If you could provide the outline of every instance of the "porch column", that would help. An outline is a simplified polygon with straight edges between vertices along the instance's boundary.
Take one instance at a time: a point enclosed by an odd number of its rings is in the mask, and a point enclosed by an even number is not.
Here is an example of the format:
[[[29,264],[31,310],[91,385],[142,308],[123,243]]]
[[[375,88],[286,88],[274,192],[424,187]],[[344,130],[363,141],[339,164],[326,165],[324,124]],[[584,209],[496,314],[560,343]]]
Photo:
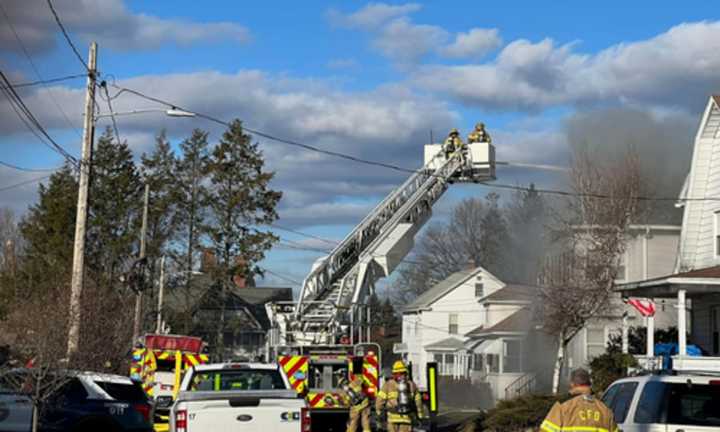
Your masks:
[[[646,349],[646,356],[649,358],[654,356],[654,316],[647,316],[646,319],[646,325],[647,333],[646,340],[647,344]]]
[[[624,311],[622,318],[622,354],[629,354],[628,329],[628,313]]]
[[[677,306],[678,310],[678,334],[679,356],[687,356],[687,344],[686,335],[687,331],[686,316],[686,290],[680,289],[678,292],[678,302]]]

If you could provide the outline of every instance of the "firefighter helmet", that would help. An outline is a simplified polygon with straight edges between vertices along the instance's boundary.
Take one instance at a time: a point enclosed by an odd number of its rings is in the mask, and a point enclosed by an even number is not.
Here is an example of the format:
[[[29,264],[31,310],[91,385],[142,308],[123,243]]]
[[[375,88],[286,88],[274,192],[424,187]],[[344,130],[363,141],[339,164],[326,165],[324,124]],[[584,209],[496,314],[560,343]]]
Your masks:
[[[407,373],[408,371],[407,367],[406,366],[402,360],[398,360],[393,364],[392,371],[393,374],[398,373]]]
[[[458,129],[454,128],[453,127],[450,131],[449,135],[451,136],[454,135],[459,135],[459,133]]]
[[[485,126],[483,122],[479,122],[475,125],[475,129],[478,130],[482,130],[486,127]]]

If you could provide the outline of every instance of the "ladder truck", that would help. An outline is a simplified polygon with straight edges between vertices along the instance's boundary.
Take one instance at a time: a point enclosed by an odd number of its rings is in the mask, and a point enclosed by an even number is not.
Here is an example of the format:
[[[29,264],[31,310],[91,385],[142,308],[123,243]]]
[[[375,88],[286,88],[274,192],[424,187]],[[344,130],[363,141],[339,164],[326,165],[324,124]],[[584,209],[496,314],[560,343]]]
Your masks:
[[[411,174],[405,182],[386,197],[326,256],[316,261],[303,283],[297,302],[269,303],[266,308],[272,324],[267,340],[267,357],[279,361],[296,391],[305,396],[312,414],[347,414],[349,408],[339,395],[337,374],[352,378],[356,373],[362,373],[369,397],[373,398],[380,385],[381,352],[378,346],[370,341],[370,312],[365,302],[378,280],[389,275],[398,267],[414,246],[414,237],[431,216],[433,206],[452,183],[477,183],[495,180],[495,150],[491,142],[467,143],[464,148],[447,154],[440,143],[424,145],[424,166]],[[334,430],[328,417],[319,420],[325,430]],[[345,424],[339,418],[337,424]]]

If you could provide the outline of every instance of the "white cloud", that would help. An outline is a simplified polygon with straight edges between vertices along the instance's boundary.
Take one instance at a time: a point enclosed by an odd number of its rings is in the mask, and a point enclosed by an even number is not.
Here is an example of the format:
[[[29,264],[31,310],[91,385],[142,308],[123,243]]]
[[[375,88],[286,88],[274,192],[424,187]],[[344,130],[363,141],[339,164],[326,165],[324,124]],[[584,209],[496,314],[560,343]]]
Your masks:
[[[448,33],[440,27],[429,25],[420,25],[412,23],[410,19],[403,17],[392,21],[381,29],[373,42],[373,46],[377,48],[384,56],[401,65],[414,64],[431,51],[438,49],[449,37]]]
[[[335,9],[329,10],[327,15],[331,24],[339,26],[369,30],[377,29],[382,25],[395,18],[404,16],[421,9],[422,5],[415,3],[409,3],[401,5],[391,5],[383,3],[370,3],[361,9],[351,14],[344,14]]]
[[[122,50],[153,49],[167,43],[175,43],[183,45],[207,41],[231,41],[237,43],[247,43],[251,37],[248,29],[236,23],[228,22],[214,22],[202,23],[181,19],[167,19],[130,11],[121,0],[55,0],[54,5],[69,32],[85,42],[92,40],[97,41],[101,47]],[[14,27],[27,49],[33,52],[50,50],[55,44],[58,28],[45,1],[37,0],[24,1],[4,2],[3,6],[7,12]],[[20,51],[19,47],[10,27],[4,23],[0,28],[0,50]]]
[[[720,51],[720,22],[702,22],[680,24],[651,39],[612,46],[596,54],[577,53],[576,44],[557,46],[553,40],[546,39],[536,43],[525,40],[516,40],[505,47],[493,62],[477,65],[461,65],[457,66],[433,65],[424,67],[414,75],[414,82],[420,87],[448,94],[467,104],[502,110],[537,110],[552,106],[571,105],[591,105],[603,103],[620,103],[647,106],[694,108],[704,103],[708,93],[720,87],[720,57],[715,54]]]
[[[502,40],[497,29],[490,29],[474,28],[466,32],[456,34],[454,42],[445,47],[440,50],[440,53],[448,57],[459,58],[471,57],[478,58],[483,56],[492,50],[497,48],[502,44]]]

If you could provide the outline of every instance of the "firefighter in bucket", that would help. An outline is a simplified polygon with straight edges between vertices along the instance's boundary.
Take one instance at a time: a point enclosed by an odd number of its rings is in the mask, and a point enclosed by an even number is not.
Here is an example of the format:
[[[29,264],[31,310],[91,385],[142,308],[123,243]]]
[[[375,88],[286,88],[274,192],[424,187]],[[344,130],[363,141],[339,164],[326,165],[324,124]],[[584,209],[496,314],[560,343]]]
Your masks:
[[[362,432],[371,432],[370,421],[370,401],[363,386],[363,380],[361,374],[356,374],[352,380],[345,378],[340,382],[341,394],[350,407],[349,417],[347,427],[347,432],[356,432],[359,422],[362,427]]]
[[[392,379],[387,380],[378,394],[376,400],[376,411],[380,419],[382,411],[387,411],[387,428],[388,432],[411,432],[414,421],[419,420],[424,418],[422,407],[421,395],[416,386],[408,377],[408,369],[402,361],[398,360],[393,364],[392,371]]]

